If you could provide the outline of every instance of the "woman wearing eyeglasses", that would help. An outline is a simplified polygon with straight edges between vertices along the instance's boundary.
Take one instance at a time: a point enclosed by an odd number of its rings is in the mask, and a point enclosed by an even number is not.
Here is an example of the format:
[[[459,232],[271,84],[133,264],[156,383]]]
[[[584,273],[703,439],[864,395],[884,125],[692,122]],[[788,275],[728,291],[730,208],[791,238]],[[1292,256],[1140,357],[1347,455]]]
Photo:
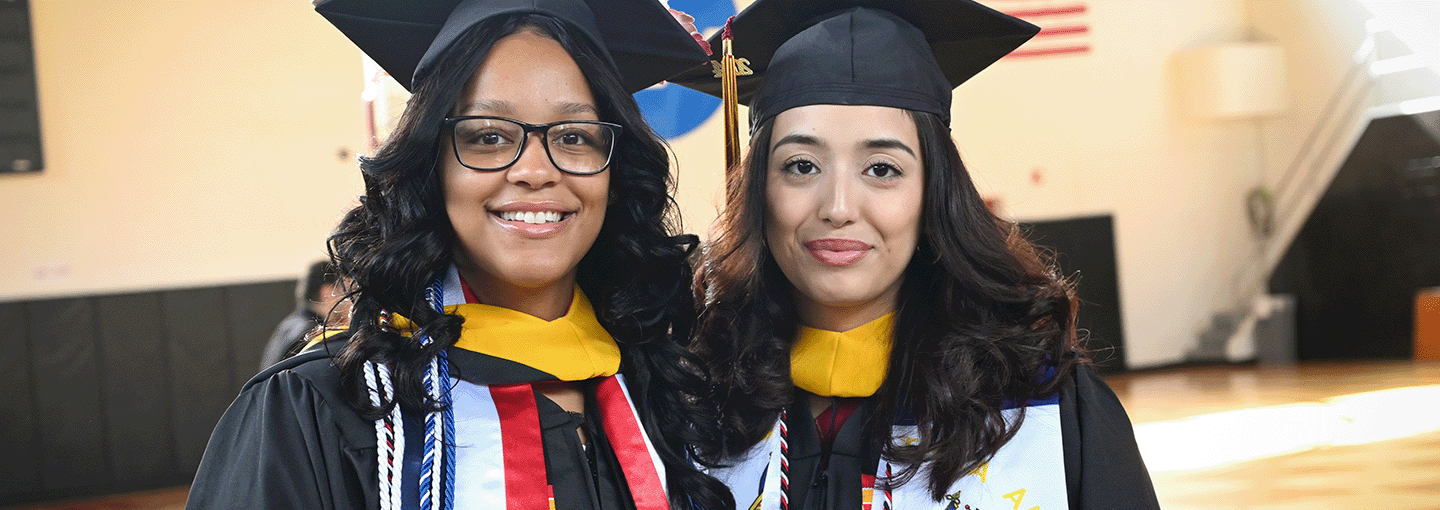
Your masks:
[[[1127,418],[1114,395],[1084,362],[1076,334],[1073,289],[1016,229],[987,210],[951,138],[951,90],[1033,36],[1039,28],[969,0],[914,0],[821,2],[758,0],[732,20],[733,50],[756,74],[740,84],[739,100],[750,105],[751,149],[744,163],[727,170],[728,201],[705,253],[704,308],[697,330],[696,349],[709,364],[720,401],[723,432],[700,450],[723,467],[709,471],[732,489],[738,509],[781,510],[1158,509]],[[713,92],[714,79],[686,75],[672,80]]]
[[[263,372],[248,384],[216,428],[191,491],[188,508],[410,508],[613,509],[718,508],[730,500],[724,488],[692,467],[685,453],[713,421],[691,403],[707,389],[682,348],[694,319],[686,258],[694,238],[672,235],[668,155],[629,94],[706,59],[694,41],[659,3],[648,0],[436,0],[411,3],[332,0],[318,3],[319,11],[413,93],[397,129],[376,154],[361,161],[367,191],[329,240],[340,273],[354,282],[351,331]]]

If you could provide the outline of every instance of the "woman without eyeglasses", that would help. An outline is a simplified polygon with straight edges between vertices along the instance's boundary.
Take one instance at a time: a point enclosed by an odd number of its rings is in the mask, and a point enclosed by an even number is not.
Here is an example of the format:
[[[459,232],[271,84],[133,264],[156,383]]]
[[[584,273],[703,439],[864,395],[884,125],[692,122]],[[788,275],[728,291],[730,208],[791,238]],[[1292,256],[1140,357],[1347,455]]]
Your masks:
[[[645,123],[631,93],[706,59],[692,38],[659,3],[648,0],[435,0],[420,2],[328,0],[316,9],[413,93],[397,129],[374,156],[361,161],[367,192],[329,238],[333,259],[355,288],[351,331],[269,369],[250,381],[216,428],[190,494],[187,508],[411,508],[614,509],[717,508],[729,494],[690,464],[685,451],[713,423],[691,399],[706,389],[683,347],[694,320],[687,261],[693,237],[672,235],[669,163],[663,144]]]
[[[717,390],[723,435],[701,446],[702,457],[727,466],[710,471],[734,491],[737,509],[1113,509],[1158,508],[1148,475],[1140,460],[1128,419],[1113,394],[1085,362],[1076,336],[1073,289],[1012,224],[989,212],[959,158],[949,130],[951,89],[1033,37],[1037,27],[967,0],[817,3],[788,0],[758,0],[732,21],[734,54],[747,59],[757,75],[741,83],[740,100],[749,104],[752,130],[748,158],[727,173],[727,205],[718,221],[697,286],[705,301],[694,347],[710,367]],[[713,94],[716,84],[705,76],[683,75],[673,80]]]

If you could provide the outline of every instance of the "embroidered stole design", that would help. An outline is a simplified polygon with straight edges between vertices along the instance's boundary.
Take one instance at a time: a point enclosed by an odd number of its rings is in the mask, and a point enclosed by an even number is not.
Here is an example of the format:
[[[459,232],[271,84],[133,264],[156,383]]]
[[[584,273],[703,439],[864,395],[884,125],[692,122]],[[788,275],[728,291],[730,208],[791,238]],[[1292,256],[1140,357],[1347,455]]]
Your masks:
[[[1068,510],[1068,493],[1066,488],[1058,399],[1053,397],[1043,401],[1032,401],[1026,409],[1024,423],[1013,439],[1004,445],[990,461],[950,486],[945,498],[937,504],[929,495],[923,465],[920,474],[898,489],[886,490],[883,482],[905,466],[881,459],[874,472],[885,474],[879,477],[861,473],[862,510],[958,510],[973,509]],[[722,481],[734,492],[737,510],[786,510],[782,481],[786,462],[782,439],[784,420],[778,420],[771,433],[741,458],[731,460],[728,467],[710,470],[710,474]],[[895,441],[917,441],[916,426],[893,426]],[[1019,410],[1008,409],[1004,411],[1007,420],[1013,420]]]
[[[1047,401],[1031,402],[1025,411],[1024,423],[1013,438],[1003,446],[989,462],[952,484],[943,500],[938,504],[931,500],[920,477],[892,493],[894,507],[898,510],[921,508],[941,508],[949,510],[981,509],[1068,510],[1068,492],[1065,479],[1064,459],[1058,399],[1053,397]],[[915,426],[893,427],[897,440],[912,441],[917,439]],[[1008,409],[1003,412],[1007,420],[1014,420],[1019,409]],[[894,471],[903,467],[895,464]],[[887,468],[882,460],[881,469]]]

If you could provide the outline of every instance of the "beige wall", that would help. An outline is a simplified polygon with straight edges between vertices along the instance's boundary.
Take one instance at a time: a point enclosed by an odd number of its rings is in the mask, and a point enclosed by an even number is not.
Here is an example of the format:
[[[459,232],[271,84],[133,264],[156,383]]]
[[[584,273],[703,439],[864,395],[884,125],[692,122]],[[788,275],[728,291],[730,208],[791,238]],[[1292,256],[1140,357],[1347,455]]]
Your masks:
[[[983,192],[999,200],[1003,212],[1018,221],[1104,213],[1114,216],[1122,317],[1129,365],[1150,366],[1181,361],[1215,311],[1232,305],[1217,288],[1249,248],[1242,200],[1246,189],[1260,180],[1252,124],[1241,122],[1212,122],[1193,119],[1178,107],[1172,60],[1183,50],[1244,38],[1244,12],[1241,0],[1098,0],[1089,2],[1093,52],[1084,56],[1005,61],[957,89],[955,135]],[[1038,185],[1031,178],[1036,170],[1044,177]]]
[[[300,0],[31,0],[46,169],[38,175],[0,175],[0,299],[162,288],[296,277],[309,260],[323,255],[323,239],[337,218],[361,190],[353,158],[337,158],[338,149],[359,147],[362,137],[360,57],[358,51]]]

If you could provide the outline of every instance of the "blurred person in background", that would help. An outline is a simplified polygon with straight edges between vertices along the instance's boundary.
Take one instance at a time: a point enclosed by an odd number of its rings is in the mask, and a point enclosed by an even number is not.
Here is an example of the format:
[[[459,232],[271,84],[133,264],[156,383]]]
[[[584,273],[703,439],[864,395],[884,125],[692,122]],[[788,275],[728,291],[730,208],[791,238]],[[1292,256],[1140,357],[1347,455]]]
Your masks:
[[[317,328],[332,329],[342,329],[348,326],[350,307],[344,291],[333,265],[328,261],[316,261],[310,265],[308,271],[297,284],[296,299],[297,308],[280,322],[265,345],[259,368],[263,370],[298,351]]]
[[[190,492],[187,508],[449,509],[453,508],[602,509],[727,508],[729,492],[690,463],[689,446],[714,433],[714,414],[695,402],[709,387],[685,348],[694,319],[688,259],[697,238],[674,233],[669,159],[663,143],[648,126],[631,94],[706,60],[693,37],[655,0],[445,0],[407,1],[325,0],[315,8],[413,93],[396,129],[375,155],[360,162],[367,191],[330,237],[331,253],[341,276],[351,281],[353,308],[349,331],[272,367],[250,381],[216,427]]]

